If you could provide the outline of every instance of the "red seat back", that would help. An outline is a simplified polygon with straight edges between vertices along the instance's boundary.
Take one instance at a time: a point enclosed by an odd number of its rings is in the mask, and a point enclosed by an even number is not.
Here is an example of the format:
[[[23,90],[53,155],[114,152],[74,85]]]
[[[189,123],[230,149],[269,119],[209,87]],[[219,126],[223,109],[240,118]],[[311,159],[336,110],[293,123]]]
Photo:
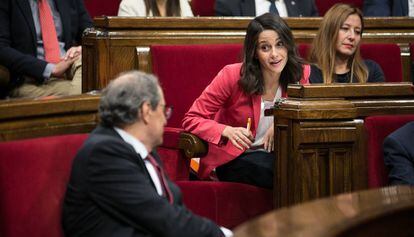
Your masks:
[[[315,0],[315,2],[317,6],[319,12],[319,16],[324,16],[327,11],[334,5],[337,3],[345,3],[353,5],[357,7],[362,10],[363,6],[363,0]]]
[[[182,119],[194,101],[217,74],[225,65],[241,61],[240,57],[242,48],[242,44],[216,44],[214,45],[155,45],[151,46],[152,68],[153,73],[158,76],[160,82],[165,94],[166,103],[174,107],[173,115],[168,122],[167,126],[172,127],[181,128]]]
[[[85,7],[87,8],[89,15],[93,18],[97,16],[103,16],[101,15],[112,16],[117,16],[119,7],[121,0],[84,0]]]
[[[385,115],[383,116],[370,116],[365,119],[365,128],[367,136],[367,155],[368,177],[368,186],[371,188],[375,188],[387,185],[388,181],[388,174],[385,167],[383,157],[383,142],[386,137],[391,133],[397,129],[403,126],[407,123],[414,120],[414,115]]]
[[[0,236],[5,237],[22,237],[26,236],[37,237],[52,236],[56,237],[63,236],[61,225],[61,208],[64,195],[71,168],[73,158],[80,147],[86,138],[88,134],[69,135],[48,137],[0,143]]]
[[[215,16],[215,9],[214,11],[215,4],[215,0],[192,0],[191,2],[191,6],[194,16]]]

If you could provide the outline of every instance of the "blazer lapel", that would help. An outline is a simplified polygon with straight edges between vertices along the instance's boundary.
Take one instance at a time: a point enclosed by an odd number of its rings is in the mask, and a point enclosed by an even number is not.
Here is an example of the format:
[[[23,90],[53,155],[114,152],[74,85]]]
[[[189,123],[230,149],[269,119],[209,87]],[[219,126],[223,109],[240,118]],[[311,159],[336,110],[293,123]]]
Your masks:
[[[34,23],[33,16],[29,2],[29,0],[15,0],[19,6],[21,10],[25,20],[31,31],[32,35],[32,42],[33,42],[35,49],[36,47],[36,31]]]
[[[259,120],[260,119],[261,107],[261,95],[252,95],[253,111],[254,116],[253,120],[254,124],[254,134],[252,135],[256,136],[257,129]]]
[[[241,15],[244,16],[254,16],[256,15],[255,6],[255,1],[253,0],[242,0],[240,3]]]
[[[69,5],[68,6],[68,1],[60,0],[54,0],[57,8],[60,15],[61,20],[62,24],[62,28],[63,40],[65,43],[65,47],[66,47],[72,42],[69,42],[71,30],[70,17],[70,13],[71,9]]]

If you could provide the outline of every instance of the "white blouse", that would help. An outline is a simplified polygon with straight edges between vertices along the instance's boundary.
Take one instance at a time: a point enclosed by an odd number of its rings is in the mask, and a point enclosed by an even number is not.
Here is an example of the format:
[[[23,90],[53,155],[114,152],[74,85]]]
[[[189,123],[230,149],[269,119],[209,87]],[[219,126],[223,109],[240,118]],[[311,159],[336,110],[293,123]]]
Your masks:
[[[146,6],[144,0],[122,0],[120,4],[118,12],[118,16],[136,16],[143,17],[147,16],[146,13]],[[181,16],[186,17],[192,17],[193,15],[190,5],[188,1],[189,0],[180,0]],[[152,12],[150,11],[148,16],[153,16]]]

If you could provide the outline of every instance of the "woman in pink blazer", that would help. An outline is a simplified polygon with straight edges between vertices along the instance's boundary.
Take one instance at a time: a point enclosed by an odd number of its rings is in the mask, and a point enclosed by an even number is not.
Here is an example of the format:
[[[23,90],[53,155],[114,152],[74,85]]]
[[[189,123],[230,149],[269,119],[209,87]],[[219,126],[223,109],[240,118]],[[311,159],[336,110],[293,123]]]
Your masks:
[[[302,59],[298,56],[293,36],[290,29],[281,17],[267,13],[252,20],[248,26],[244,44],[244,54],[243,63],[231,64],[223,68],[195,101],[183,119],[183,127],[188,131],[195,134],[209,143],[209,150],[207,155],[201,159],[198,176],[202,179],[217,178],[222,181],[238,182],[250,184],[266,188],[273,188],[274,144],[274,129],[272,116],[264,117],[264,110],[271,107],[278,98],[285,97],[288,83],[300,83],[307,84],[310,72],[310,65],[304,65]],[[249,119],[252,125],[247,125]]]

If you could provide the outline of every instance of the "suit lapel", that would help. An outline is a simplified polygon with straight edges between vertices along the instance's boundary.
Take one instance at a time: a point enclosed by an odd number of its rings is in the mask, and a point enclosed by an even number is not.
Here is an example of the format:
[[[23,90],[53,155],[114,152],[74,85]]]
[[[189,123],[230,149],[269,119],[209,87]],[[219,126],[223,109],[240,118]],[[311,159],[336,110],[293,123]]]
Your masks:
[[[254,16],[256,15],[255,6],[255,1],[253,0],[242,0],[240,3],[241,15],[244,16]]]
[[[66,48],[70,42],[68,42],[68,39],[70,39],[71,28],[70,19],[70,7],[68,3],[68,1],[60,0],[54,0],[57,8],[60,15],[61,20],[62,24],[62,29],[63,39],[62,39],[65,43]]]
[[[26,22],[30,29],[32,36],[32,42],[34,43],[34,47],[36,47],[36,31],[34,23],[33,16],[30,5],[29,0],[15,0],[19,6],[19,7],[21,10]]]

